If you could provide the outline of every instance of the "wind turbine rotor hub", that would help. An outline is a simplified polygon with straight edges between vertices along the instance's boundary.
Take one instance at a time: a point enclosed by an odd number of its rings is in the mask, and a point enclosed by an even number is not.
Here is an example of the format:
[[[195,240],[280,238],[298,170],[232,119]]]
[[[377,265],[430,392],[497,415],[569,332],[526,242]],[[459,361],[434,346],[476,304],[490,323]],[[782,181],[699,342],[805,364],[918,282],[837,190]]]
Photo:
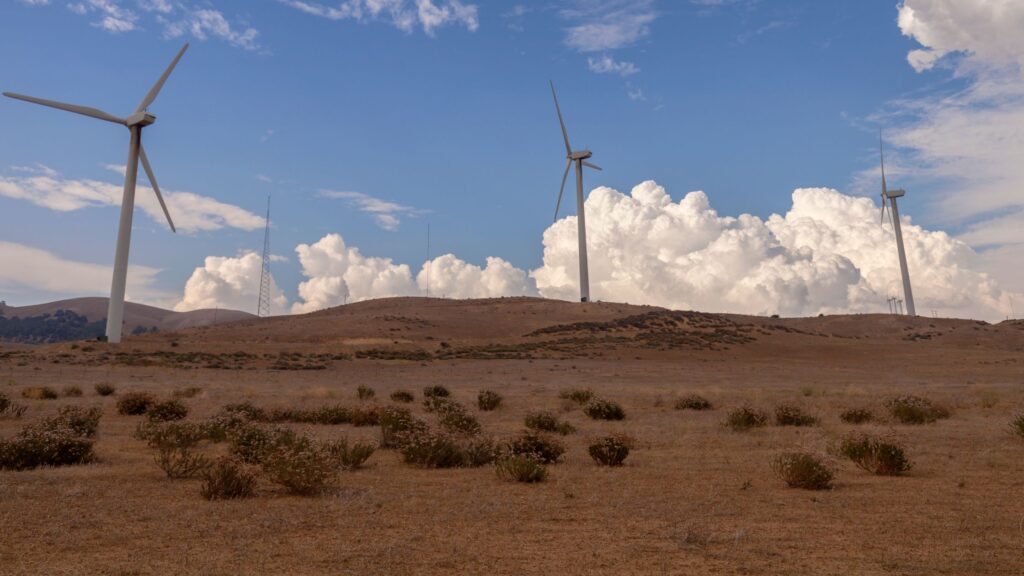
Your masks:
[[[154,124],[156,120],[156,116],[147,112],[138,112],[128,117],[125,122],[125,126],[131,127],[138,126],[142,127]]]
[[[569,156],[570,159],[574,161],[579,160],[583,160],[591,158],[593,155],[591,151],[587,150],[578,151],[572,152]]]

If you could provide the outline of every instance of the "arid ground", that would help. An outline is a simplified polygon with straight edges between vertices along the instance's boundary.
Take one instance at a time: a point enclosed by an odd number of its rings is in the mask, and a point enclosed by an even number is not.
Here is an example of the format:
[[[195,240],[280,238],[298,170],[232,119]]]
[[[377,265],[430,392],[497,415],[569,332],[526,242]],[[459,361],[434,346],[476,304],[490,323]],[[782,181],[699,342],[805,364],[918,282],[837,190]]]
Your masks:
[[[352,305],[304,316],[252,321],[130,338],[118,347],[88,342],[37,347],[0,346],[0,391],[29,408],[20,419],[0,419],[0,438],[69,404],[103,407],[93,465],[0,472],[0,574],[699,574],[796,574],[1018,575],[1024,573],[1024,439],[1011,434],[1009,422],[1024,409],[1024,321],[998,324],[882,315],[779,319],[694,314],[628,305],[563,303],[529,299],[462,301],[392,299]],[[200,497],[200,480],[169,480],[155,463],[152,450],[132,434],[145,417],[117,414],[118,395],[143,390],[164,397],[191,386],[202,390],[186,402],[190,421],[210,417],[225,404],[246,401],[262,407],[315,407],[331,404],[386,406],[397,389],[415,392],[414,412],[432,422],[423,410],[421,390],[441,383],[479,418],[485,433],[500,441],[521,431],[527,412],[553,410],[579,430],[561,439],[569,450],[544,483],[522,484],[499,479],[493,467],[424,470],[404,463],[396,451],[378,449],[360,470],[342,473],[339,490],[315,497],[292,496],[262,479],[255,498],[210,502]],[[905,445],[914,467],[901,477],[874,476],[825,452],[828,444],[853,429],[892,435]],[[820,454],[836,467],[835,487],[821,492],[787,488],[769,465],[776,454],[794,449]],[[721,424],[729,410],[746,404],[770,411],[781,402],[799,405],[822,420],[816,427],[766,427],[736,433]],[[886,419],[885,400],[909,392],[950,408],[952,417],[930,424],[905,426]],[[582,386],[623,405],[627,418],[618,422],[593,421],[557,393]],[[590,442],[612,432],[634,437],[634,448],[621,468],[598,467],[586,453]],[[295,425],[320,437],[378,442],[379,427]],[[49,400],[23,399],[20,390],[35,386],[79,386],[84,397]],[[840,422],[839,413],[853,407],[870,407],[882,421],[860,427]],[[697,392],[715,404],[711,411],[675,410],[675,398]],[[485,388],[504,396],[502,407],[490,413],[476,410],[476,395]],[[101,381],[115,385],[119,394],[100,398],[92,388]],[[356,399],[359,384],[375,389],[375,400]],[[216,455],[223,445],[202,448]]]

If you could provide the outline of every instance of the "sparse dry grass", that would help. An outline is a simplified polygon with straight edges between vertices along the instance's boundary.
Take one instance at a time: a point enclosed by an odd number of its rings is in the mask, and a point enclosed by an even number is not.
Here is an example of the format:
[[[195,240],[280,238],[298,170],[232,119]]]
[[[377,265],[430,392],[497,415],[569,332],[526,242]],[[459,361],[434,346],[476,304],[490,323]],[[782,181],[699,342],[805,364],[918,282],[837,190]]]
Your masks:
[[[415,574],[427,573],[690,574],[839,574],[855,564],[860,575],[879,576],[895,573],[1017,575],[1023,502],[1003,495],[1016,494],[1021,443],[1005,433],[1024,392],[1002,383],[1013,380],[1013,366],[965,362],[942,364],[930,356],[913,362],[900,389],[956,409],[956,417],[934,426],[898,426],[899,437],[914,461],[913,473],[901,479],[877,477],[842,463],[831,490],[808,493],[791,489],[773,476],[769,463],[779,451],[816,451],[851,428],[838,420],[843,408],[892,397],[895,388],[852,361],[843,368],[841,384],[821,384],[819,358],[778,366],[776,353],[758,363],[733,365],[733,357],[707,352],[706,361],[687,364],[687,377],[720,406],[799,404],[823,421],[817,428],[765,427],[753,435],[729,433],[720,426],[726,411],[673,413],[671,399],[686,392],[663,383],[679,381],[679,361],[599,359],[543,360],[434,361],[426,366],[406,361],[349,361],[334,370],[261,372],[137,367],[74,369],[74,382],[89,391],[98,382],[114,381],[121,390],[115,398],[84,397],[32,403],[22,421],[0,419],[0,438],[12,439],[24,423],[55,416],[60,405],[103,406],[104,415],[94,441],[94,465],[0,472],[0,516],[11,519],[0,532],[0,573],[116,573],[139,557],[147,559],[136,573]],[[620,404],[629,418],[616,422],[569,415],[580,432],[557,440],[566,448],[543,482],[527,486],[498,479],[495,466],[428,468],[406,463],[400,450],[379,450],[355,473],[336,472],[327,497],[294,498],[253,465],[234,464],[226,479],[249,473],[238,501],[208,502],[204,490],[228,445],[202,440],[192,451],[210,457],[214,465],[197,478],[169,481],[153,462],[157,451],[131,436],[143,419],[116,414],[115,399],[131,390],[162,398],[193,384],[205,390],[184,423],[225,431],[241,426],[220,407],[244,401],[269,413],[275,406],[315,412],[335,401],[355,405],[354,389],[362,381],[386,398],[399,386],[416,391],[442,381],[456,401],[470,406],[483,386],[499,391],[506,398],[501,410],[475,414],[484,432],[503,442],[518,437],[528,412],[560,412],[559,389],[586,386]],[[281,421],[278,425],[324,443],[346,438],[350,445],[379,442],[382,428]],[[625,433],[638,439],[623,468],[595,466],[588,451],[595,438]],[[11,396],[27,386],[63,386],[55,367],[13,366]],[[969,377],[999,391],[1000,403],[986,409],[961,384]],[[416,403],[407,406],[411,417],[435,427],[435,417]],[[809,381],[821,392],[805,398],[796,386]],[[60,546],[49,545],[46,534],[60,534]],[[657,396],[667,399],[663,409],[653,406]]]

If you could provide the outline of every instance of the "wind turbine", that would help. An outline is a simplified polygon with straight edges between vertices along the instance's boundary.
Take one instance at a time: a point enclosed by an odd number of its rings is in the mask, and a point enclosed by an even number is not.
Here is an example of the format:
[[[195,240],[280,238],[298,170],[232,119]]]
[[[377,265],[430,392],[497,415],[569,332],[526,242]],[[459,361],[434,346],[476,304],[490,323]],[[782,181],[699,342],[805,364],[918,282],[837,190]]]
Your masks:
[[[897,198],[905,196],[905,190],[901,189],[888,190],[885,176],[884,165],[884,145],[880,134],[880,152],[882,181],[881,204],[881,223],[884,223],[887,200],[890,205],[890,217],[895,233],[907,312],[912,316],[916,316],[914,301],[902,234],[897,202]]]
[[[126,118],[120,118],[97,109],[6,92],[2,95],[12,98],[63,110],[122,125],[130,130],[130,140],[119,226],[111,291],[109,302],[106,331],[107,341],[118,344],[121,340],[124,299],[138,166],[140,160],[172,231],[176,231],[142,144],[142,128],[154,124],[156,117],[147,111],[189,46],[187,42],[143,99],[134,112]]]
[[[566,149],[567,162],[563,176],[555,212],[554,220],[557,222],[560,205],[570,167],[576,162],[576,188],[579,255],[580,302],[586,302],[590,300],[588,263],[587,256],[585,214],[583,190],[583,166],[601,171],[601,168],[587,161],[594,154],[589,150],[573,151],[562,116],[553,83],[550,81],[552,93],[562,132]]]

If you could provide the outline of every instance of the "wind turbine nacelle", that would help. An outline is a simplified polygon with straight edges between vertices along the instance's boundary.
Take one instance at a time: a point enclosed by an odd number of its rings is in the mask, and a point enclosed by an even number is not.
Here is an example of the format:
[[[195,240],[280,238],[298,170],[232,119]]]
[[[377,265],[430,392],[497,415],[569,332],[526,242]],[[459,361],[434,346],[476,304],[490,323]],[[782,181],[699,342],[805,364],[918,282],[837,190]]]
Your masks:
[[[138,126],[142,127],[152,125],[156,120],[156,116],[146,112],[139,112],[128,117],[125,122],[126,126],[131,127]]]
[[[896,189],[892,190],[887,190],[887,197],[892,198],[896,198],[903,197],[906,192],[902,189]]]
[[[574,161],[588,159],[592,157],[592,152],[588,150],[583,150],[581,151],[575,151],[570,155],[570,159]]]

